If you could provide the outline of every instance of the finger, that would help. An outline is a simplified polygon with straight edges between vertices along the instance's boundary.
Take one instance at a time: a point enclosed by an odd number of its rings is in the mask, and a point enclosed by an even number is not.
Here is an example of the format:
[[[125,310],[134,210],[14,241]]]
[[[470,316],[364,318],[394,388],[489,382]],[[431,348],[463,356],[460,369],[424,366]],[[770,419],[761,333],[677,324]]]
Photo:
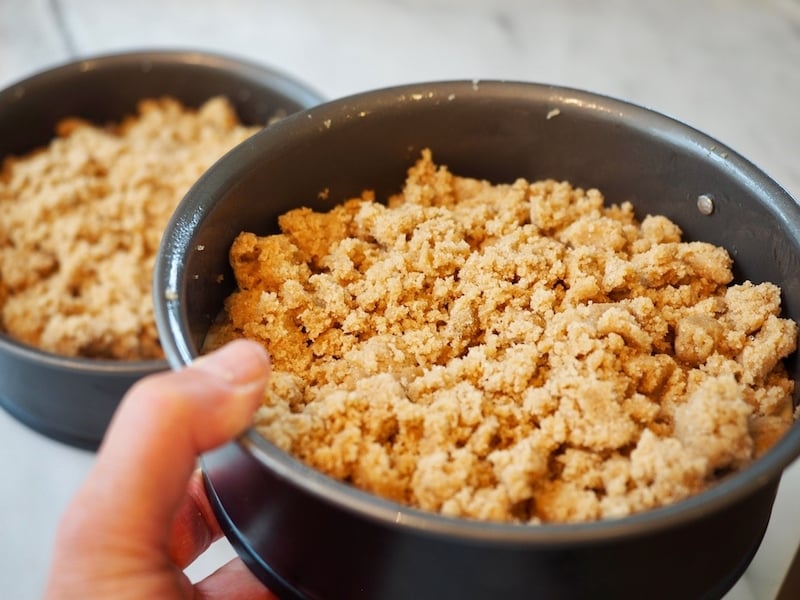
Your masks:
[[[197,469],[192,475],[183,500],[177,510],[173,522],[168,548],[169,556],[174,563],[182,569],[188,566],[214,542],[222,536],[222,532],[206,494],[201,471]]]
[[[273,594],[251,573],[240,559],[236,558],[225,564],[216,571],[195,585],[195,600],[226,600],[232,598],[239,600],[278,600],[277,596]]]
[[[262,347],[251,342],[240,340],[202,358],[183,370],[152,376],[140,381],[125,397],[113,419],[85,489],[94,511],[92,518],[95,528],[104,528],[111,534],[129,536],[130,543],[140,542],[147,547],[157,543],[166,546],[174,515],[184,495],[191,472],[195,469],[198,455],[233,438],[248,426],[259,403],[270,372],[269,359]]]

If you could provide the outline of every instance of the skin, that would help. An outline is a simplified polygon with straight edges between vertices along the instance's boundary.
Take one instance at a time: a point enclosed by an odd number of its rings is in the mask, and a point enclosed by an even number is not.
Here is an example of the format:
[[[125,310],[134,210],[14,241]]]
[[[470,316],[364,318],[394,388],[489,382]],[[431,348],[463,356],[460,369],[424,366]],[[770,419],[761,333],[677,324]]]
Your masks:
[[[120,404],[87,478],[63,515],[56,537],[53,561],[45,598],[51,599],[135,598],[194,599],[236,598],[241,599],[276,599],[237,558],[193,586],[182,570],[222,535],[207,499],[197,465],[197,456],[234,438],[249,426],[271,372],[268,355],[258,344],[238,340],[176,372],[166,372],[143,379],[132,388]]]

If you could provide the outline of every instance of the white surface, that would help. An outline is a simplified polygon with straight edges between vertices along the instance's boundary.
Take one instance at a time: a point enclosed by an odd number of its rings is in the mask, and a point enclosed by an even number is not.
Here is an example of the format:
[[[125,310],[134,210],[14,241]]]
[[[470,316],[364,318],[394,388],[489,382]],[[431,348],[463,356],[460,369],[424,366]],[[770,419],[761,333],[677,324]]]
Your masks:
[[[699,128],[740,152],[780,182],[796,198],[800,198],[800,116],[800,1],[794,0],[742,1],[572,0],[547,2],[523,0],[297,0],[290,2],[247,0],[137,0],[131,3],[106,0],[0,0],[0,88],[37,70],[79,55],[120,50],[159,47],[186,47],[221,51],[254,59],[289,72],[331,98],[384,85],[439,79],[517,79],[569,85],[620,97],[661,111]],[[40,597],[49,562],[52,536],[59,514],[89,468],[94,455],[45,440],[0,412],[0,471],[3,475],[3,491],[0,495],[0,578],[3,598],[21,600]],[[727,600],[773,599],[800,536],[796,507],[800,504],[800,467],[797,463],[785,473],[766,538],[747,573],[727,596]],[[233,555],[224,540],[190,572],[196,579]]]

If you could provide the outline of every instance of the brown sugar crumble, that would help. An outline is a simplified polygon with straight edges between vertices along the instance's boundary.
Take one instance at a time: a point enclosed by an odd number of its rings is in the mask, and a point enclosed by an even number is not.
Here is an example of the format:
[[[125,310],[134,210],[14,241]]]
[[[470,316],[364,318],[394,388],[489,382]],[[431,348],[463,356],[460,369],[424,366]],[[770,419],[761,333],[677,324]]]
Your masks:
[[[769,283],[732,285],[731,258],[725,250],[707,243],[682,241],[679,227],[663,216],[647,216],[639,223],[629,202],[605,207],[602,193],[551,180],[497,184],[453,175],[427,152],[409,171],[403,192],[380,204],[369,191],[322,214],[302,207],[279,217],[280,234],[262,237],[243,232],[229,251],[239,289],[228,298],[222,320],[208,335],[208,349],[242,336],[261,341],[273,355],[274,377],[255,419],[256,429],[279,447],[326,474],[383,497],[450,516],[526,523],[573,522],[622,516],[670,503],[701,491],[762,455],[793,423],[792,384],[781,361],[796,348],[797,325],[780,317],[780,289]]]
[[[0,330],[22,342],[60,355],[129,360],[163,358],[154,320],[151,279],[155,257],[163,230],[179,200],[204,171],[225,152],[261,128],[241,125],[229,100],[219,97],[210,99],[195,111],[170,98],[146,99],[139,103],[138,112],[115,125],[101,126],[70,117],[59,123],[56,138],[46,147],[23,157],[6,158],[0,175]]]

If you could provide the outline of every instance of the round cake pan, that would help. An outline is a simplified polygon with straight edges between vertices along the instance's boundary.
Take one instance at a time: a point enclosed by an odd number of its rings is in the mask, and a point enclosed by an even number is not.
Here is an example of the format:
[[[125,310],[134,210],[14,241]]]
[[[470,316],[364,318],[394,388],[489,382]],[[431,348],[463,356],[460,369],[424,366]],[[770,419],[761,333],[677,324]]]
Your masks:
[[[579,90],[527,83],[481,81],[428,83],[374,91],[326,103],[289,118],[243,143],[203,176],[177,209],[160,249],[154,289],[158,325],[170,364],[177,367],[193,360],[233,284],[227,250],[242,229],[261,234],[277,232],[277,216],[300,205],[322,210],[371,188],[379,199],[401,190],[409,166],[426,146],[453,173],[500,182],[553,178],[600,189],[610,202],[632,201],[639,217],[661,213],[679,224],[687,240],[702,240],[727,248],[735,260],[737,280],[771,281],[782,287],[785,316],[800,320],[800,207],[783,189],[734,150],[675,120],[628,103]],[[746,569],[764,534],[783,469],[800,454],[800,425],[795,424],[762,458],[707,491],[671,505],[623,518],[576,524],[515,525],[472,521],[429,514],[376,497],[312,470],[264,439],[253,428],[234,442],[202,457],[208,492],[227,535],[254,573],[286,598],[463,598],[720,598]],[[800,376],[796,354],[785,361],[791,376]],[[701,195],[713,199],[714,211],[698,210]]]
[[[0,91],[0,159],[12,155],[21,155],[47,145],[55,135],[56,123],[67,117],[78,117],[99,124],[118,121],[134,112],[141,99],[169,96],[195,108],[211,97],[224,94],[230,101],[245,124],[266,124],[318,103],[322,100],[314,90],[281,72],[252,62],[222,55],[188,50],[150,50],[82,58],[32,75]],[[46,436],[76,446],[91,449],[96,448],[121,397],[134,382],[143,376],[167,368],[167,361],[106,361],[59,356],[28,347],[0,334],[0,405],[20,421]]]

